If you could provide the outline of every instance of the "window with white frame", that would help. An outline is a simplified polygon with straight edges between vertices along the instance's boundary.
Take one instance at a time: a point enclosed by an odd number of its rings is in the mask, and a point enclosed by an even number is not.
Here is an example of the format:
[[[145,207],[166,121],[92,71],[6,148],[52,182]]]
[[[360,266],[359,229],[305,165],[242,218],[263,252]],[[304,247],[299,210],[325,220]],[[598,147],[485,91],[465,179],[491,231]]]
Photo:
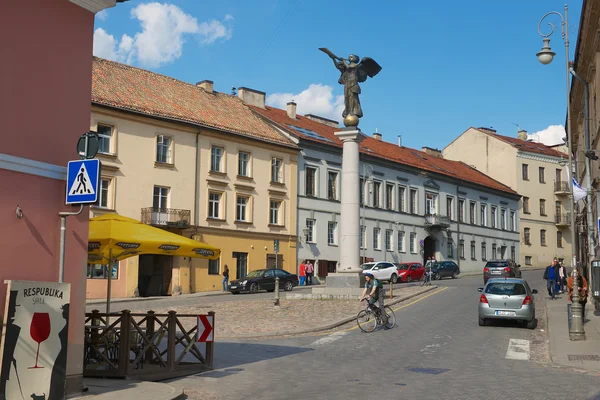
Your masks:
[[[482,242],[481,245],[481,255],[482,261],[487,261],[487,247],[485,242]]]
[[[458,221],[461,222],[465,222],[465,200],[463,199],[459,199],[458,206]]]
[[[410,189],[410,213],[413,214],[417,214],[418,212],[418,207],[417,196],[418,192],[417,189]]]
[[[381,250],[380,243],[380,239],[381,229],[376,227],[374,227],[373,230],[373,248],[376,250]]]
[[[157,211],[163,211],[168,208],[168,204],[170,189],[169,187],[154,186],[153,199],[153,209]]]
[[[426,192],[425,195],[425,213],[426,215],[430,215],[437,214],[437,194]]]
[[[387,183],[386,186],[386,200],[385,198],[386,204],[386,209],[389,210],[393,210],[394,208],[394,189],[395,185]]]
[[[114,208],[112,204],[112,193],[111,189],[112,185],[112,179],[108,178],[102,177],[100,181],[99,196],[99,200],[98,207],[110,209]]]
[[[250,222],[250,217],[249,206],[250,198],[247,196],[238,195],[236,199],[236,221],[243,222]]]
[[[337,222],[328,221],[328,245],[337,245]]]
[[[447,257],[450,258],[454,258],[454,252],[453,243],[452,239],[448,239],[447,242]]]
[[[495,206],[491,206],[491,226],[492,228],[496,228],[497,226],[497,207]]]
[[[417,252],[417,235],[415,232],[411,232],[409,237],[410,245],[409,243],[410,249],[410,253],[412,254],[416,254]]]
[[[393,251],[393,230],[389,229],[387,229],[385,233],[385,245],[386,251]]]
[[[278,200],[270,200],[270,212],[269,223],[272,225],[282,225],[283,220],[280,215],[281,211],[282,201]]]
[[[501,227],[502,230],[506,230],[506,226],[507,222],[506,217],[506,209],[501,209],[500,219]]]
[[[97,129],[98,136],[99,140],[99,145],[98,152],[105,154],[114,154],[113,145],[113,132],[114,128],[108,125],[98,124]]]
[[[246,177],[250,177],[250,153],[242,151],[239,151],[238,156],[238,176]]]
[[[406,212],[405,198],[406,194],[406,188],[402,186],[398,186],[398,211],[402,212]]]
[[[398,252],[405,252],[405,232],[403,231],[398,231],[397,246]]]
[[[359,183],[359,194],[360,200],[359,198],[360,203],[360,207],[361,206],[365,205],[365,180],[364,178],[360,178]]]
[[[471,241],[470,251],[471,253],[471,258],[472,260],[476,260],[476,241]]]
[[[317,174],[318,168],[306,166],[305,171],[305,196],[316,197],[317,195]]]
[[[328,199],[331,200],[339,200],[338,185],[339,173],[336,171],[328,171],[328,178],[327,189]]]
[[[372,205],[372,206],[376,208],[381,208],[381,182],[375,181],[373,181]]]
[[[360,227],[360,248],[362,249],[366,249],[366,226],[362,225]]]
[[[308,228],[305,240],[309,243],[314,243],[316,239],[315,231],[315,227],[316,221],[313,219],[306,219],[306,228]]]
[[[525,265],[532,265],[532,256],[525,256]]]
[[[446,200],[447,206],[447,215],[451,221],[455,220],[454,205],[454,198],[450,196],[447,196]]]
[[[481,204],[480,207],[480,225],[483,226],[487,226],[487,205],[485,204]]]
[[[511,246],[511,259],[514,261],[516,261],[516,248],[515,246]]]
[[[283,183],[283,160],[279,158],[272,158],[271,171],[271,181],[274,182],[279,183]]]
[[[216,219],[220,219],[221,217],[221,203],[222,195],[221,193],[213,192],[209,192],[209,204],[208,217],[211,218]]]
[[[492,245],[492,260],[498,259],[497,258],[497,246],[494,242]]]
[[[211,149],[211,166],[210,171],[215,172],[224,172],[223,159],[224,149],[220,147],[213,146]]]
[[[510,230],[514,232],[518,231],[517,230],[516,221],[516,215],[515,211],[510,211]]]
[[[476,202],[470,202],[470,223],[472,224],[476,224]]]
[[[459,256],[461,259],[465,259],[464,252],[464,240],[460,240],[459,243]]]
[[[156,154],[156,162],[168,164],[172,164],[172,141],[170,137],[162,135],[157,135]]]

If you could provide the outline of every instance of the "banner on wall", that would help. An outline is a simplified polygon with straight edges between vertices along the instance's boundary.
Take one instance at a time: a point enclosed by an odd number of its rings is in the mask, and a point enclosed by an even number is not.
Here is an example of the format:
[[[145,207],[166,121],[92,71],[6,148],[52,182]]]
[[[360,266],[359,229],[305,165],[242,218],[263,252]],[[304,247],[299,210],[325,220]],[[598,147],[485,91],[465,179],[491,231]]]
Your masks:
[[[70,301],[70,284],[66,283],[23,281],[8,281],[6,305],[4,316],[4,328],[2,332],[2,344],[0,348],[0,399],[47,400],[61,400],[65,398],[68,328]]]

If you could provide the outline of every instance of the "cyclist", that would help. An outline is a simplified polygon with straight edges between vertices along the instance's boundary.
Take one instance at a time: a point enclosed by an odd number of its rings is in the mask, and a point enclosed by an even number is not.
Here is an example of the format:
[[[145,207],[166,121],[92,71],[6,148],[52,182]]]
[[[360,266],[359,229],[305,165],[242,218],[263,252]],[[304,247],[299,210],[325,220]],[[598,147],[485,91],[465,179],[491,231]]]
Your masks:
[[[384,309],[384,302],[383,287],[382,283],[378,280],[374,278],[373,274],[369,273],[365,273],[365,284],[362,296],[361,295],[360,302],[366,298],[367,298],[370,305],[375,309],[379,308],[378,312],[379,310],[382,320],[384,326],[388,323],[387,316]],[[378,306],[374,305],[378,302]]]

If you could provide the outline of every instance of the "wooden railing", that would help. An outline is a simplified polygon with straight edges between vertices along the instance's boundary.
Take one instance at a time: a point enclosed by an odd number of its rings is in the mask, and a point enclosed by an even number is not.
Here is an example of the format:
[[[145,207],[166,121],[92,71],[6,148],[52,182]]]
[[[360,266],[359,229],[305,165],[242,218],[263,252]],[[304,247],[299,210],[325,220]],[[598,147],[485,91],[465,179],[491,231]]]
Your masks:
[[[192,374],[213,369],[214,342],[196,343],[197,315],[184,315],[171,311],[167,314],[155,314],[152,310],[145,314],[131,313],[128,309],[118,313],[107,314],[94,309],[92,313],[86,313],[84,349],[84,376],[89,377],[120,378],[131,378],[154,381]],[[193,328],[187,328],[181,320],[194,318]],[[212,316],[214,322],[214,312],[208,312]],[[204,354],[200,350],[204,346]]]

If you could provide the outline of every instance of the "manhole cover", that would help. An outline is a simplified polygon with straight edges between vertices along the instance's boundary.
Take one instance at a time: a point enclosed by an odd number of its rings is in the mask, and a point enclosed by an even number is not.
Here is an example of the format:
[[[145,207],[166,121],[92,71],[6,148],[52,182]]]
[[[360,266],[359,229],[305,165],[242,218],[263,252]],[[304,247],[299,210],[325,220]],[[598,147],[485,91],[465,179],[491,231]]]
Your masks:
[[[449,369],[437,368],[424,368],[408,367],[407,370],[412,372],[428,374],[433,374],[435,375],[443,373],[449,371]]]
[[[571,361],[600,361],[600,355],[573,355],[569,354],[568,356],[568,360]]]

